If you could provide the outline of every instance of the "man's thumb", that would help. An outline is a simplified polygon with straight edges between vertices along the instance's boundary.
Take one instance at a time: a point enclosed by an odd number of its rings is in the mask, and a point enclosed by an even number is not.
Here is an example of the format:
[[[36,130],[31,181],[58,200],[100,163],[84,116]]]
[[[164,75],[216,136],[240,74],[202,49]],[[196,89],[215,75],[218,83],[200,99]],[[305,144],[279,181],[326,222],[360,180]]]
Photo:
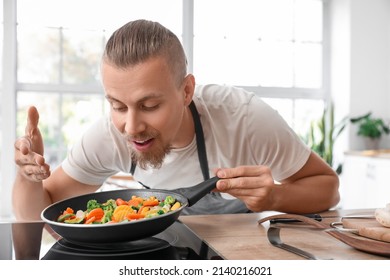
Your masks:
[[[28,109],[27,124],[25,133],[26,133],[31,139],[34,133],[37,128],[39,120],[39,114],[36,108],[37,107],[32,106]]]

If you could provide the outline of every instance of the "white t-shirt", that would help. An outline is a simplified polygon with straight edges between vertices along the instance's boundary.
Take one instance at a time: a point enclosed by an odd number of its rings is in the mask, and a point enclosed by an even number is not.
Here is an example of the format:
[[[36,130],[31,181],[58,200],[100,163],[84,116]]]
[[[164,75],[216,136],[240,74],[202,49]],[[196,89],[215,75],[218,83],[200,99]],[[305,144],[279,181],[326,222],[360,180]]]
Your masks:
[[[199,113],[204,133],[210,176],[213,176],[213,169],[220,167],[234,167],[242,165],[265,165],[270,168],[275,181],[279,181],[292,175],[302,168],[310,154],[310,148],[306,146],[276,111],[255,95],[238,88],[214,85],[196,86],[195,94],[193,100]],[[96,185],[103,184],[108,177],[119,172],[130,172],[131,164],[131,159],[124,139],[112,123],[109,116],[105,116],[94,124],[73,147],[68,156],[62,164],[64,171],[73,178],[83,183]],[[187,147],[173,150],[165,159],[161,168],[145,170],[137,167],[133,175],[135,179],[152,188],[165,189],[171,190],[195,185],[204,180],[198,158],[195,136],[193,140]],[[218,194],[213,193],[210,197],[201,200],[193,206],[187,208],[184,212],[188,214],[215,213],[231,213],[248,211],[238,199],[224,199]],[[214,210],[209,206],[214,205]]]

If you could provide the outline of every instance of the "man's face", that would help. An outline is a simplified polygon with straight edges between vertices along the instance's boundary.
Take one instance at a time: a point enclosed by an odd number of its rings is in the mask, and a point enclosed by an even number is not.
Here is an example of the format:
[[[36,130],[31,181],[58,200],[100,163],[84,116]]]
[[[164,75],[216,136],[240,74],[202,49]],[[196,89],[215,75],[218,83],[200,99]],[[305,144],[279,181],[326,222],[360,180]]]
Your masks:
[[[144,168],[149,165],[156,168],[160,166],[165,156],[172,147],[178,148],[186,146],[190,136],[186,134],[189,130],[188,111],[187,107],[192,98],[192,92],[186,84],[187,77],[179,88],[165,61],[161,58],[153,58],[141,64],[124,69],[117,68],[105,62],[102,67],[102,77],[106,95],[111,107],[111,115],[113,123],[126,139],[133,158],[137,161],[138,165]]]

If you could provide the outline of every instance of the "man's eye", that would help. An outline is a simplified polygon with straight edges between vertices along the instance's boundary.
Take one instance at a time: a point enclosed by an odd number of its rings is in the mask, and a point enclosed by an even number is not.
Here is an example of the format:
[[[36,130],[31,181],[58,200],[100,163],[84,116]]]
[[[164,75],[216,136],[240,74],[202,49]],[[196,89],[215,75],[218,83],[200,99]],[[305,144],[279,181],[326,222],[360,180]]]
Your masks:
[[[141,105],[142,110],[147,111],[151,111],[155,110],[159,108],[159,104],[155,104],[157,105]]]
[[[117,112],[123,112],[127,110],[127,107],[123,106],[118,106],[112,105],[112,109]]]

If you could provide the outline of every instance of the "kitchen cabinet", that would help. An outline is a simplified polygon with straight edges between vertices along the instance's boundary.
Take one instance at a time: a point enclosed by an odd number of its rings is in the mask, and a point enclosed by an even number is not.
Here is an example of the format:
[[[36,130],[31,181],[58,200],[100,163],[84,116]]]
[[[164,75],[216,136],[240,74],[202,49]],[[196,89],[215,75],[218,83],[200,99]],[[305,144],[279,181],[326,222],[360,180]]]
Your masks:
[[[345,209],[354,208],[382,208],[388,203],[390,203],[390,150],[379,150],[375,151],[347,152],[346,151],[342,174],[340,176],[340,192],[341,196],[340,207]]]

